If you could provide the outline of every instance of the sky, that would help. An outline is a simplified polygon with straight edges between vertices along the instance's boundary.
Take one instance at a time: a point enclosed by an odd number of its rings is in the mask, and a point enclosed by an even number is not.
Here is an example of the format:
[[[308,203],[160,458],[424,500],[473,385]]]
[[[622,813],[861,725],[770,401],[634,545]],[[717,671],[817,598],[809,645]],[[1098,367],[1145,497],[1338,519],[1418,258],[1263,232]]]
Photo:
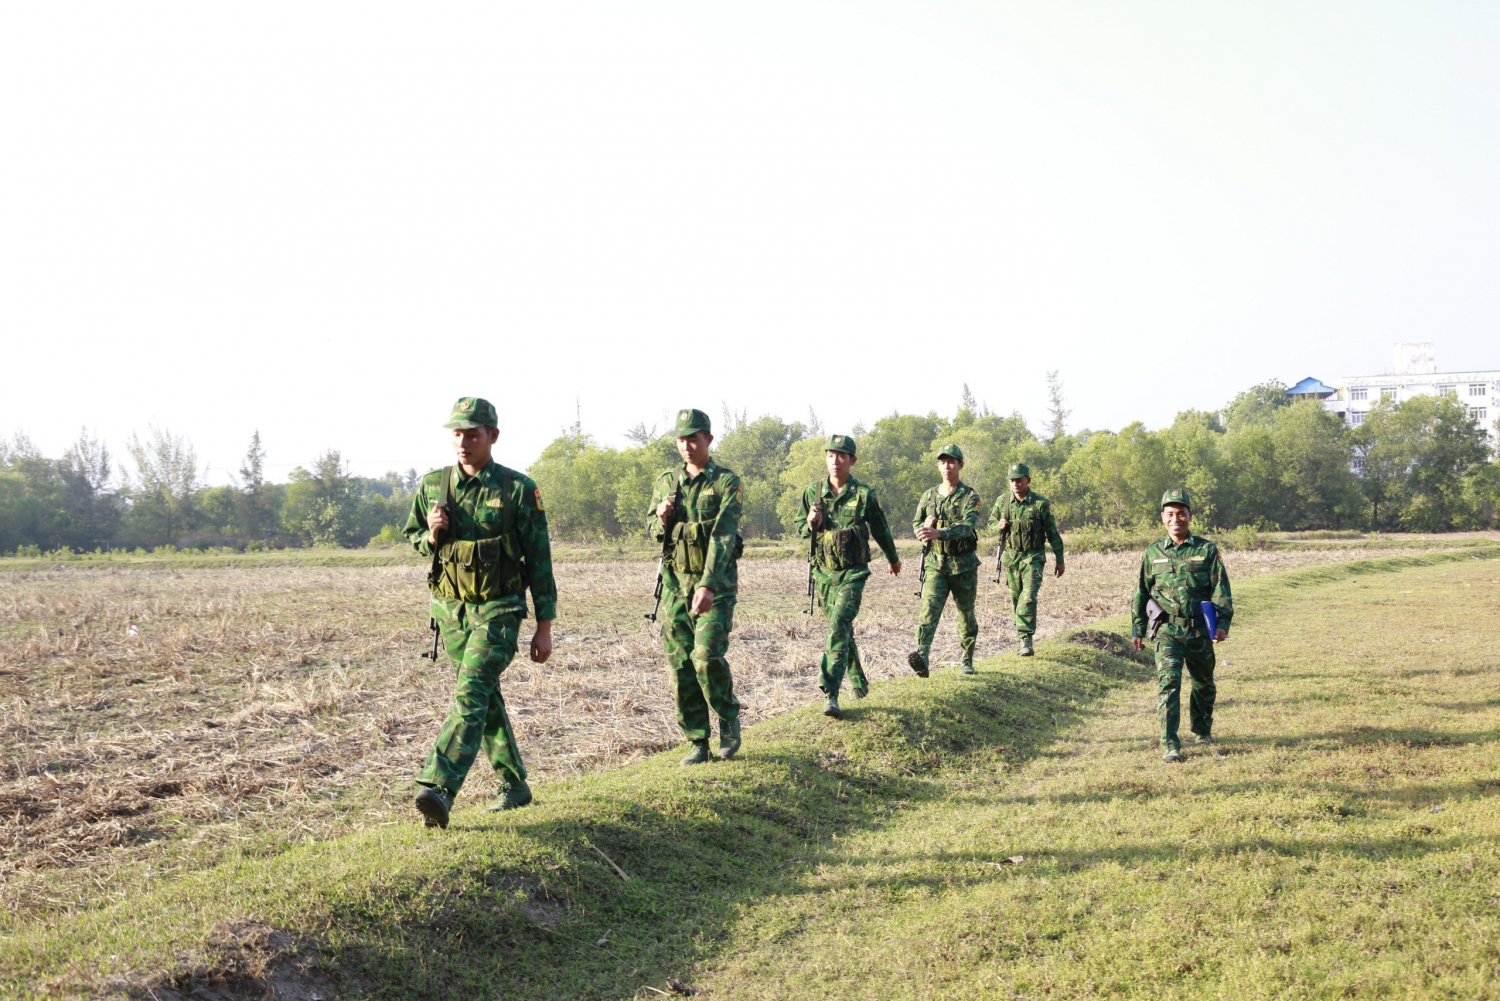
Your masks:
[[[1435,341],[1439,370],[1500,369],[1500,59],[1500,5],[1485,3],[658,2],[592,4],[0,4],[0,436],[19,429],[56,456],[88,426],[123,456],[126,437],[154,426],[190,437],[213,482],[224,482],[258,429],[275,479],[333,447],[363,476],[451,462],[442,424],[456,396],[484,395],[500,409],[500,461],[523,469],[575,419],[602,443],[619,447],[637,422],[663,429],[681,406],[803,419],[811,406],[830,432],[897,411],[953,413],[965,384],[992,409],[1046,419],[1046,372],[1060,372],[1074,429],[1168,424],[1181,409],[1215,409],[1255,382],[1388,372],[1394,341]]]

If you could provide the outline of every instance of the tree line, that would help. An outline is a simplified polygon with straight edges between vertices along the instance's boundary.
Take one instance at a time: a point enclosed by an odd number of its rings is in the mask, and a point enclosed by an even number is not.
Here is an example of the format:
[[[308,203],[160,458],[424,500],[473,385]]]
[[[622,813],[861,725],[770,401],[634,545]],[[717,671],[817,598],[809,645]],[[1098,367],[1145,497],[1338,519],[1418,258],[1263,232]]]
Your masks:
[[[387,526],[403,522],[416,479],[415,471],[374,479],[350,475],[338,450],[326,450],[309,468],[295,467],[285,483],[272,483],[265,474],[265,452],[257,431],[231,484],[209,487],[193,446],[185,437],[153,428],[144,438],[132,433],[126,445],[128,464],[115,465],[108,448],[86,429],[59,459],[45,457],[23,433],[0,443],[0,553],[69,550],[76,552],[133,548],[231,546],[237,549],[320,545],[363,546]]]
[[[1456,398],[1428,396],[1379,403],[1359,427],[1350,428],[1315,401],[1292,401],[1278,381],[1251,387],[1218,411],[1183,411],[1169,426],[1154,431],[1137,422],[1116,431],[1069,430],[1062,387],[1054,372],[1049,378],[1050,409],[1038,435],[1017,412],[996,413],[965,389],[952,417],[895,413],[845,430],[859,440],[855,476],[875,487],[897,527],[910,517],[923,490],[935,483],[935,452],[949,441],[960,445],[967,459],[963,477],[989,503],[1005,489],[1008,466],[1019,460],[1032,468],[1033,488],[1050,497],[1064,529],[1091,526],[1132,529],[1154,525],[1157,499],[1167,486],[1184,485],[1192,492],[1199,524],[1226,530],[1247,524],[1261,530],[1358,529],[1433,531],[1500,528],[1500,470],[1484,430]],[[369,478],[350,475],[338,451],[330,449],[280,484],[269,481],[258,432],[230,484],[211,487],[188,439],[152,428],[145,437],[132,434],[120,465],[96,436],[86,432],[58,458],[46,457],[22,434],[0,442],[0,552],[223,546],[246,548],[397,542],[418,477],[415,470]],[[542,491],[554,536],[575,540],[635,538],[642,533],[653,478],[678,462],[673,440],[642,424],[627,432],[628,448],[604,446],[576,424],[552,441],[528,470]],[[802,421],[725,410],[716,429],[715,458],[739,474],[744,485],[742,534],[773,540],[794,532],[799,492],[825,475],[822,447],[826,431],[813,411]]]

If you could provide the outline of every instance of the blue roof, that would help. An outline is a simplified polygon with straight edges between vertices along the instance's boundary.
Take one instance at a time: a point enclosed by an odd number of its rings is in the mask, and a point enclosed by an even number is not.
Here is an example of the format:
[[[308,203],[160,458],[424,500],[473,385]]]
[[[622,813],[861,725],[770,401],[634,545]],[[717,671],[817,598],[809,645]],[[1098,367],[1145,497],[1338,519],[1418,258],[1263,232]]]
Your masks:
[[[1300,395],[1328,395],[1337,392],[1337,390],[1324,384],[1316,378],[1308,377],[1302,380],[1287,390],[1286,394],[1291,396]]]

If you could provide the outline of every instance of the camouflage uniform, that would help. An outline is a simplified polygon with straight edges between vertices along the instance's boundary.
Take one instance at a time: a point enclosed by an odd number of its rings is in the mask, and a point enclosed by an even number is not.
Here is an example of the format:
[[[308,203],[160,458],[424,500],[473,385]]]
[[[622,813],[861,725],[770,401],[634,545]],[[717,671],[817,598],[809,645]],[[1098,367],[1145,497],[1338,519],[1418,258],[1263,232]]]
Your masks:
[[[1002,518],[1011,522],[1000,536],[1000,565],[1011,595],[1015,630],[1025,648],[1036,629],[1036,613],[1037,599],[1045,568],[1045,546],[1050,543],[1056,563],[1064,564],[1063,543],[1048,499],[1032,490],[1024,499],[1017,500],[1012,491],[1007,491],[993,506],[988,527],[994,528]],[[1029,475],[1029,469],[1023,463],[1011,466],[1012,479]]]
[[[820,689],[836,699],[847,670],[856,694],[862,697],[868,690],[852,626],[860,608],[864,586],[869,576],[869,542],[872,537],[890,564],[900,562],[888,523],[874,490],[851,476],[837,492],[826,478],[805,488],[801,499],[798,529],[803,538],[813,537],[816,594],[829,625],[820,666]],[[855,454],[855,440],[845,435],[831,435],[825,449]],[[824,515],[815,536],[805,521],[814,506],[821,506]]]
[[[1214,605],[1218,627],[1227,631],[1234,612],[1228,575],[1215,543],[1192,534],[1181,545],[1168,538],[1151,544],[1143,556],[1132,604],[1132,635],[1144,639],[1148,631],[1147,603],[1154,598],[1167,614],[1158,631],[1154,644],[1159,693],[1158,710],[1162,746],[1170,751],[1179,749],[1180,692],[1184,666],[1191,678],[1190,721],[1191,731],[1201,737],[1211,736],[1216,689],[1213,676],[1216,661],[1214,644],[1200,610],[1200,602],[1209,601]],[[1186,491],[1172,490],[1164,498],[1162,503],[1188,503]]]
[[[916,643],[922,663],[929,659],[931,644],[947,598],[951,592],[958,615],[958,629],[964,669],[972,669],[978,630],[977,618],[974,611],[980,561],[977,551],[977,533],[982,503],[976,491],[961,482],[947,495],[940,494],[939,488],[930,488],[922,496],[911,526],[915,532],[931,517],[940,533],[940,538],[924,545],[924,578],[921,590],[923,608],[916,629]],[[939,455],[949,455],[962,461],[962,452],[950,444]]]
[[[457,795],[478,752],[483,749],[505,790],[524,786],[526,774],[498,681],[516,653],[520,623],[526,616],[525,592],[529,587],[538,621],[555,619],[556,597],[546,516],[536,484],[523,474],[492,461],[470,477],[457,465],[427,473],[416,491],[404,532],[420,554],[434,556],[428,540],[428,512],[442,502],[444,477],[449,478],[449,528],[442,533],[429,582],[432,595],[430,612],[457,677],[454,701],[433,750],[415,778],[418,784],[445,792],[450,802]],[[496,426],[495,410],[487,401],[464,397],[457,404],[448,427]]]
[[[722,722],[738,721],[740,705],[734,694],[731,670],[725,659],[737,596],[737,561],[743,549],[738,533],[743,491],[738,475],[710,460],[700,474],[689,477],[685,465],[663,472],[655,481],[646,527],[651,539],[663,543],[670,532],[672,545],[664,550],[661,626],[666,655],[670,666],[678,721],[687,739],[697,744],[710,738],[710,707]],[[676,432],[679,436],[710,428],[708,416],[697,410],[680,411]],[[713,605],[705,614],[694,616],[689,609],[694,593],[701,586],[714,591]],[[673,500],[675,513],[665,530],[655,512],[663,500]]]

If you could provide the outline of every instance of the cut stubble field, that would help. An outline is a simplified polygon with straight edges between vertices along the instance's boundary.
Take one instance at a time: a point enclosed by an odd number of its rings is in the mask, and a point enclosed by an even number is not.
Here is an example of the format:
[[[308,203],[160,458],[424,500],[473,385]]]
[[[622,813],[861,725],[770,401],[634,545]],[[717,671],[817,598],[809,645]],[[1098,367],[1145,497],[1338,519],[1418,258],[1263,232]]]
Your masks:
[[[109,904],[160,880],[240,854],[259,856],[360,828],[412,822],[410,776],[425,754],[451,698],[451,671],[418,658],[427,642],[423,565],[234,568],[82,566],[6,572],[0,598],[0,876],[0,927]],[[655,564],[623,560],[557,564],[560,598],[554,657],[544,667],[527,662],[523,651],[502,679],[505,695],[540,799],[550,780],[633,761],[679,741],[657,629],[645,621]],[[747,721],[752,724],[814,702],[824,623],[805,614],[805,563],[793,559],[742,562],[740,598],[730,658]],[[1125,610],[1139,557],[1082,553],[1071,556],[1066,576],[1044,582],[1039,626],[1042,637]],[[909,676],[905,663],[917,608],[915,559],[899,579],[877,564],[856,632],[871,681]],[[1236,580],[1313,564],[1386,555],[1381,549],[1317,549],[1226,554]],[[981,657],[1012,649],[1008,602],[985,568],[979,605]],[[958,653],[950,608],[940,629],[933,662],[953,662]],[[493,793],[494,781],[481,762],[464,791],[466,801]],[[1149,736],[1149,712],[1141,710],[1138,727]]]

